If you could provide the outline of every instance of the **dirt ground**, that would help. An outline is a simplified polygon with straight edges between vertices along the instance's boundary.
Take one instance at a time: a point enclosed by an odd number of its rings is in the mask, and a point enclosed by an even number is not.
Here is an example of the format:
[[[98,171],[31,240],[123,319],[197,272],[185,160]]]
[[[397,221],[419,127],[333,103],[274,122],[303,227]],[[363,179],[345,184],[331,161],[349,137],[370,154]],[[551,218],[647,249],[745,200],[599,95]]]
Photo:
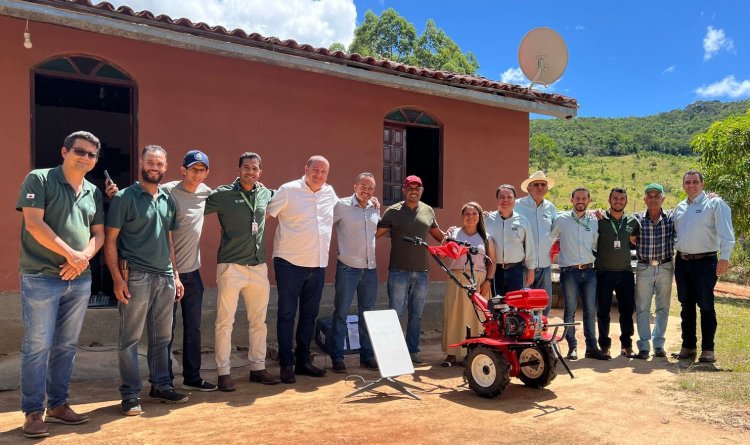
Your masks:
[[[750,431],[715,422],[699,421],[694,414],[704,409],[688,396],[665,389],[674,381],[678,368],[672,360],[651,358],[646,362],[619,356],[608,362],[582,359],[570,364],[577,378],[571,380],[558,364],[558,377],[545,389],[528,389],[515,378],[500,398],[488,400],[478,397],[464,384],[461,367],[442,368],[439,364],[442,359],[438,331],[423,336],[423,355],[432,365],[419,367],[414,375],[397,378],[420,388],[415,392],[422,400],[414,400],[388,387],[347,398],[362,381],[356,377],[330,373],[324,378],[298,377],[295,385],[264,386],[247,382],[247,368],[233,369],[232,373],[238,388],[234,393],[192,393],[186,405],[143,404],[145,413],[138,417],[125,417],[120,414],[116,379],[71,384],[71,404],[80,412],[88,413],[92,420],[80,426],[50,425],[51,436],[43,442],[53,444],[166,444],[181,443],[334,444],[357,443],[387,444],[466,443],[474,444],[495,443],[553,444],[560,443],[658,443],[663,444],[750,443]],[[0,392],[0,443],[22,443],[26,441],[19,431],[24,418],[18,410],[20,390]],[[370,382],[380,375],[359,367],[357,356],[348,356],[349,371]],[[678,337],[679,320],[671,317],[667,344],[674,348]],[[616,345],[619,329],[615,322],[610,331]],[[207,371],[203,376],[215,382],[215,371]],[[278,373],[277,362],[269,362],[269,371]],[[325,357],[318,355],[315,364],[321,364]]]

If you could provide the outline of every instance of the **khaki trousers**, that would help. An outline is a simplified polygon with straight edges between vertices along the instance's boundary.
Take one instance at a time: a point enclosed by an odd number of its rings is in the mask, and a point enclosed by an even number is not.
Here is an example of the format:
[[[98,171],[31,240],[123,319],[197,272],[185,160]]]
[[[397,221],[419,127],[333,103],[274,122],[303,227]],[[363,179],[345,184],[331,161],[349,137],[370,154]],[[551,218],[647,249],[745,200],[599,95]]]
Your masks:
[[[267,328],[266,319],[270,288],[267,265],[263,263],[255,266],[248,266],[231,263],[218,263],[217,268],[217,284],[218,288],[217,307],[217,315],[215,329],[215,357],[219,375],[229,375],[231,370],[230,360],[232,331],[240,294],[245,304],[247,315],[249,336],[248,353],[249,367],[251,371],[265,369]]]

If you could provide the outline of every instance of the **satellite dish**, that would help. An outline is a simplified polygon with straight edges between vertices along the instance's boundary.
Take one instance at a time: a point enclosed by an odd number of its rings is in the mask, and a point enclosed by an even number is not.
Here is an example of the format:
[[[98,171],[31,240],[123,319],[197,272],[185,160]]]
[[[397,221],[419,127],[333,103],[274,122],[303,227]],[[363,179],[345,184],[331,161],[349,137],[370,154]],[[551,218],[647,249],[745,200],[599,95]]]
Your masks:
[[[554,30],[544,27],[540,27],[529,31],[523,38],[519,46],[518,54],[519,66],[523,73],[531,82],[529,90],[536,84],[542,84],[546,87],[561,77],[567,66],[568,54],[567,46],[561,36]]]

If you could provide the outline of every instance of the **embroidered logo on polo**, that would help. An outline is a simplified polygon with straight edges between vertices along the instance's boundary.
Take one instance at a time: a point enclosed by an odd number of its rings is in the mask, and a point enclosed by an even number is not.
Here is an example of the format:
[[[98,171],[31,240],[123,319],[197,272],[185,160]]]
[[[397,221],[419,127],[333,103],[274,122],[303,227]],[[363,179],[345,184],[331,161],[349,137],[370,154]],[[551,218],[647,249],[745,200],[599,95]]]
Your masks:
[[[27,199],[35,199],[35,194],[33,193],[27,193],[26,198]]]

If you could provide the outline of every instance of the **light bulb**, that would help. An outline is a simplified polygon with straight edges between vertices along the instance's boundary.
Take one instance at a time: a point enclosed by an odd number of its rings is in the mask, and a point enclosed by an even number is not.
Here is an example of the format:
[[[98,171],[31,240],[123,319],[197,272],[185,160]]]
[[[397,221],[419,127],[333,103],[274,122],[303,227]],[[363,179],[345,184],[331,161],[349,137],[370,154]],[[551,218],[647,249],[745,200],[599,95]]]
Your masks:
[[[29,32],[24,32],[24,39],[23,46],[27,49],[31,49],[33,45],[32,44]]]

